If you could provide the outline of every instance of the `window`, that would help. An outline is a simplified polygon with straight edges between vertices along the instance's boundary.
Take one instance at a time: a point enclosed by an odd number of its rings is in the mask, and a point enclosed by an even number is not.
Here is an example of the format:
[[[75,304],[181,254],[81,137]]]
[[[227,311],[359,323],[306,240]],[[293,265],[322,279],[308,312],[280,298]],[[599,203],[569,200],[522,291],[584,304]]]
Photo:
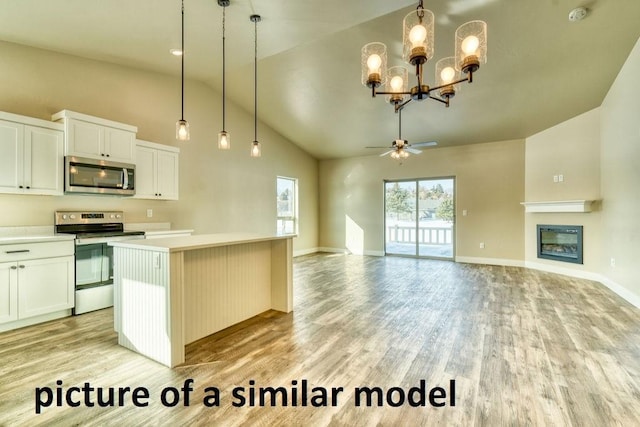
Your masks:
[[[277,233],[290,234],[297,234],[298,230],[298,222],[297,213],[298,209],[297,202],[298,195],[297,190],[297,179],[284,177],[277,177],[277,191],[276,195],[277,199]]]

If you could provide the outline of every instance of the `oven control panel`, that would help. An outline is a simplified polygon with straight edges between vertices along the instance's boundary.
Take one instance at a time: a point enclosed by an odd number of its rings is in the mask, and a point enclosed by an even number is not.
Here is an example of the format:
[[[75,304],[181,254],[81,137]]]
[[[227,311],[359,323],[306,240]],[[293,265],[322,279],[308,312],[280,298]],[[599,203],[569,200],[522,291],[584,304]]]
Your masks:
[[[88,212],[90,211],[56,211],[54,221],[55,225],[74,224],[87,224],[118,223],[124,223],[124,213],[120,211]]]

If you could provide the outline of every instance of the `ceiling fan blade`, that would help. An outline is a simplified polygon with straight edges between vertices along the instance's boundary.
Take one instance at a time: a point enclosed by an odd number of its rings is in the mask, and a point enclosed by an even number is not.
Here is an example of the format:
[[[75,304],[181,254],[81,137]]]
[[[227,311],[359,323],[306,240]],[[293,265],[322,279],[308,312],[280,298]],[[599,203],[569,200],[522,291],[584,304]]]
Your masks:
[[[403,149],[408,152],[414,154],[419,154],[423,151],[408,147],[404,147]]]
[[[433,141],[429,142],[423,142],[415,143],[411,144],[411,146],[416,147],[425,147],[436,146],[437,144],[437,142]]]
[[[385,152],[381,154],[380,153],[380,157],[382,157],[391,153],[395,151],[396,150],[390,150]]]
[[[378,149],[391,148],[388,146],[367,146],[363,148],[371,148]]]

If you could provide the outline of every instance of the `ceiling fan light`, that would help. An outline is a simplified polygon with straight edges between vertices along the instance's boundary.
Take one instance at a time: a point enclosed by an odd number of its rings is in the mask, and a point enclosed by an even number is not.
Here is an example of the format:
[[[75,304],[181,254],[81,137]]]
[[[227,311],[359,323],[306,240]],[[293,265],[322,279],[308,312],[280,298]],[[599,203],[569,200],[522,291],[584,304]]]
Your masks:
[[[403,56],[405,61],[413,65],[421,64],[433,57],[434,51],[434,14],[429,10],[419,8],[406,15],[403,21]]]
[[[461,25],[456,31],[455,38],[455,47],[456,69],[465,73],[474,72],[479,68],[481,64],[485,64],[487,60],[487,25],[484,21],[476,20]]]
[[[371,42],[361,48],[361,56],[362,74],[361,78],[362,84],[370,88],[373,87],[378,87],[386,82],[386,75],[387,59],[386,46],[384,43],[376,42]]]

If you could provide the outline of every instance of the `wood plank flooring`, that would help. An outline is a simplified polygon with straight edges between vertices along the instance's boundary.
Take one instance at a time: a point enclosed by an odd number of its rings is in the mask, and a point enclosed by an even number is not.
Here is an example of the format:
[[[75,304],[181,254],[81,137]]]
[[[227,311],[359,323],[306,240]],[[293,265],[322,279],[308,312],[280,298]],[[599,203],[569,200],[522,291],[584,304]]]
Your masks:
[[[139,425],[286,425],[315,426],[333,425],[570,426],[640,426],[640,311],[598,283],[521,268],[472,265],[422,259],[317,254],[296,258],[294,265],[295,312],[286,314],[270,311],[187,346],[187,363],[172,370],[118,346],[109,309],[0,334],[0,426]],[[146,387],[149,391],[148,407],[135,407],[129,398],[122,407],[57,406],[43,407],[40,415],[35,414],[36,387],[56,387],[56,380],[62,380],[64,390],[89,382],[92,387]],[[455,380],[455,406],[397,407],[355,407],[355,387],[416,387],[425,379],[427,390],[437,386],[449,390],[450,380]],[[299,387],[304,378],[311,387],[343,387],[335,406],[283,406],[279,399],[273,408],[267,393],[267,406],[249,406],[249,387],[285,387],[290,401],[294,380]],[[194,380],[189,406],[166,407],[161,401],[161,392],[169,387],[182,388],[186,379]],[[206,387],[217,387],[220,392],[220,406],[207,407],[203,402]],[[235,408],[232,390],[244,386],[245,406]],[[83,401],[83,394],[75,393],[73,399]],[[398,388],[390,397],[398,399]]]

